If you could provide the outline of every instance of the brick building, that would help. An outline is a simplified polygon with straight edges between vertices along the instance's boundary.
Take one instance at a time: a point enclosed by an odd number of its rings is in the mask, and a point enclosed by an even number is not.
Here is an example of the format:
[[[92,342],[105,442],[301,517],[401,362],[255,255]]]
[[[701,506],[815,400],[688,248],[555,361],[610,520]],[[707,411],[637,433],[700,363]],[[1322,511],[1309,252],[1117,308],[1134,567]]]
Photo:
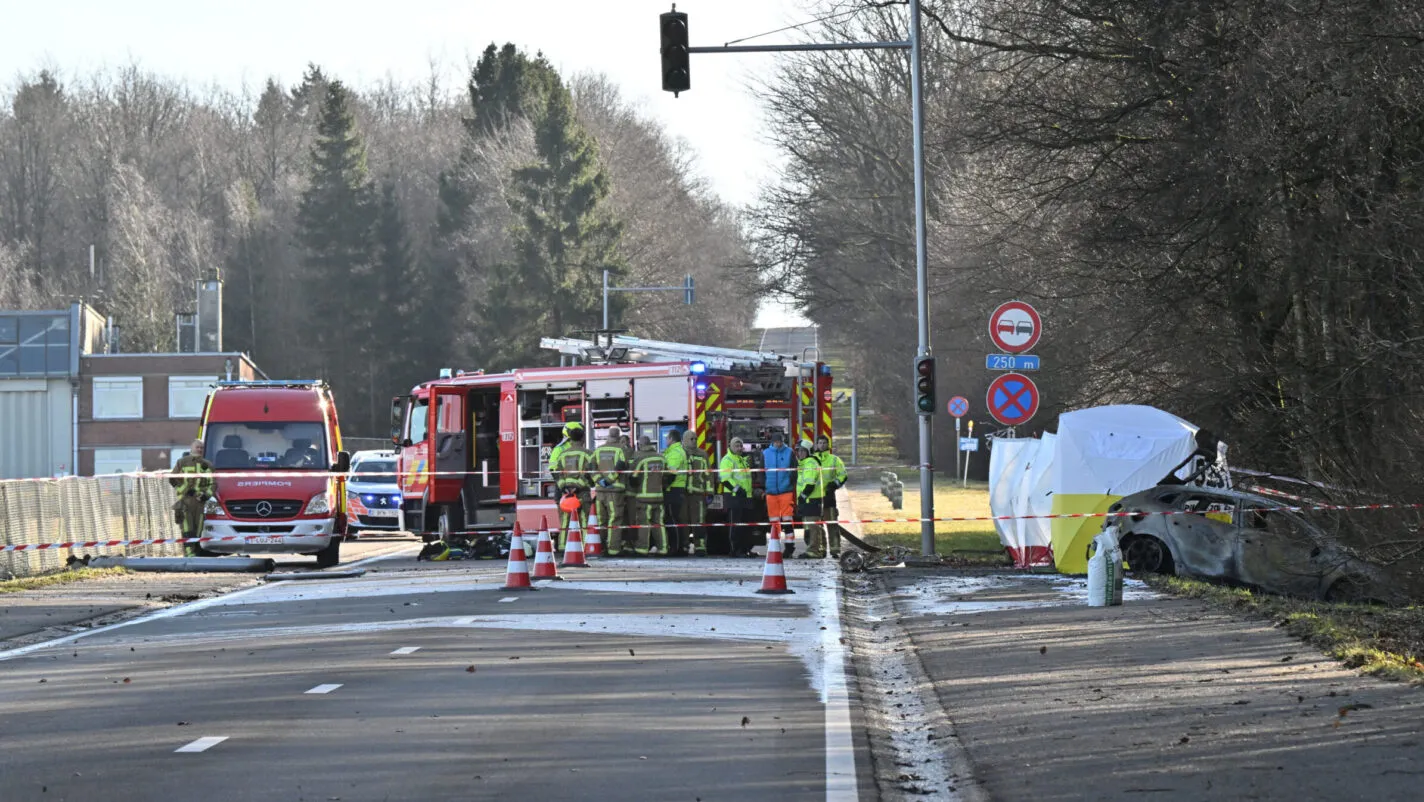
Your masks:
[[[207,395],[218,380],[251,380],[267,378],[247,355],[239,353],[90,354],[80,358],[77,415],[79,475],[91,475],[140,470],[164,470],[170,468],[196,436]]]

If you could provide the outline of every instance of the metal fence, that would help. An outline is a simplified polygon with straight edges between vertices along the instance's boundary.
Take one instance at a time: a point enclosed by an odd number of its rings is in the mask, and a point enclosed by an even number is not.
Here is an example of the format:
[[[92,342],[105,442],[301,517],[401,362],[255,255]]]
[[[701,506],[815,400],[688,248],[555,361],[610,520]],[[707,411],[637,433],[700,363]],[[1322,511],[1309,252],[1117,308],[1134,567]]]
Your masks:
[[[171,508],[175,496],[165,477],[117,475],[97,477],[75,477],[53,480],[22,480],[0,481],[0,546],[144,540],[179,537]],[[42,550],[0,551],[0,579],[35,575],[64,568],[69,555],[181,556],[182,544],[162,544],[158,545],[49,548]]]

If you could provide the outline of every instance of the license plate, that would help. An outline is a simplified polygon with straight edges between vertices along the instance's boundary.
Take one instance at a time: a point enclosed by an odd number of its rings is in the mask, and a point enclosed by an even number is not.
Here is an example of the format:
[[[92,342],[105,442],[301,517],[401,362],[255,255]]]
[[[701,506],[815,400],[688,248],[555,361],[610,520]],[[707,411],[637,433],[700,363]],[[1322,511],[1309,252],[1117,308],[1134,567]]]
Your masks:
[[[400,510],[390,509],[372,509],[367,511],[367,513],[370,517],[381,518],[397,518]]]
[[[258,536],[250,539],[250,542],[257,544],[279,544],[283,542],[285,538],[269,536]]]

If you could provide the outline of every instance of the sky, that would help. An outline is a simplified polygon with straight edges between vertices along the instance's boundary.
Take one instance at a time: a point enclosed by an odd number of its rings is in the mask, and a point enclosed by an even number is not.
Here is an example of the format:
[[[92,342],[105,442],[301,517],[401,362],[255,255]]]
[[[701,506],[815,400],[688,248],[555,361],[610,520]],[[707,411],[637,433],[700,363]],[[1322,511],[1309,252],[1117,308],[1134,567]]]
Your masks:
[[[670,9],[666,0],[325,0],[52,0],[44,3],[10,3],[0,30],[0,81],[49,67],[68,77],[132,63],[197,87],[216,85],[234,91],[246,85],[257,91],[270,76],[289,86],[297,82],[309,61],[350,84],[361,86],[392,78],[401,83],[424,82],[435,65],[451,87],[464,86],[469,66],[488,43],[511,41],[529,51],[541,51],[565,76],[590,70],[607,74],[635,104],[693,147],[699,170],[726,201],[739,205],[754,201],[761,186],[774,180],[778,153],[759,136],[763,116],[753,88],[757,80],[772,76],[778,56],[771,54],[694,54],[691,63],[691,90],[675,99],[660,88],[658,15]],[[715,45],[813,19],[812,0],[680,0],[678,10],[688,13],[692,45]],[[792,310],[768,304],[759,311],[757,325],[797,325],[806,322]],[[795,33],[780,33],[754,41],[767,44],[788,41]]]

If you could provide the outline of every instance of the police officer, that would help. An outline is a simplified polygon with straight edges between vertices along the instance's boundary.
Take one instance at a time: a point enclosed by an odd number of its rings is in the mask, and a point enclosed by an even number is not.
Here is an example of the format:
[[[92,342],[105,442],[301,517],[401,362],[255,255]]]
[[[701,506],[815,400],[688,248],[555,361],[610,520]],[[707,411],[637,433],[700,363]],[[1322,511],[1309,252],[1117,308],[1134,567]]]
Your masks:
[[[836,493],[846,483],[847,473],[844,462],[830,450],[829,437],[821,436],[816,440],[815,453],[816,459],[820,462],[825,485],[822,514],[825,524],[830,556],[838,559],[841,547],[841,525],[835,521],[839,518]]]
[[[588,512],[592,499],[589,491],[592,454],[585,447],[583,438],[584,430],[582,424],[573,421],[563,428],[564,439],[551,451],[550,465],[560,497],[575,496],[579,502],[577,517],[581,533],[587,530]],[[564,538],[562,542],[566,545],[571,515],[560,504],[560,531]]]
[[[623,512],[626,489],[627,473],[630,467],[630,457],[624,445],[621,429],[616,426],[609,428],[606,442],[594,450],[592,457],[592,476],[599,520],[603,527],[608,553],[613,556],[623,556],[625,549],[631,551],[632,546],[627,546],[627,530],[621,525],[624,521]]]
[[[740,438],[733,437],[730,442],[728,451],[718,463],[718,481],[721,492],[725,495],[731,557],[753,557],[750,533],[743,523],[750,507],[753,489],[752,478],[747,459],[743,454],[744,444]]]
[[[666,470],[664,456],[658,453],[651,438],[644,434],[638,441],[638,449],[629,476],[629,486],[633,496],[636,513],[635,520],[640,532],[648,532],[648,554],[659,553],[658,542],[662,542],[662,552],[666,552],[668,544],[666,531],[663,526],[663,517],[665,502],[663,489]]]
[[[797,511],[805,530],[805,540],[807,551],[800,556],[804,558],[824,558],[825,552],[821,540],[821,521],[825,483],[821,463],[812,455],[813,443],[803,439],[797,449],[796,491],[798,500]]]
[[[206,503],[214,494],[214,485],[212,477],[213,465],[204,458],[205,443],[201,440],[194,440],[190,445],[189,453],[178,460],[173,467],[173,474],[187,474],[183,477],[173,476],[168,479],[178,497],[173,506],[176,521],[180,527],[184,538],[199,538],[202,534]],[[184,548],[186,556],[201,556],[204,552],[199,543],[195,541],[185,543]]]
[[[665,469],[672,477],[664,490],[664,522],[666,533],[668,556],[686,556],[689,533],[685,512],[687,492],[687,469],[688,455],[683,444],[683,433],[675,429],[668,434],[669,443],[663,453]]]

